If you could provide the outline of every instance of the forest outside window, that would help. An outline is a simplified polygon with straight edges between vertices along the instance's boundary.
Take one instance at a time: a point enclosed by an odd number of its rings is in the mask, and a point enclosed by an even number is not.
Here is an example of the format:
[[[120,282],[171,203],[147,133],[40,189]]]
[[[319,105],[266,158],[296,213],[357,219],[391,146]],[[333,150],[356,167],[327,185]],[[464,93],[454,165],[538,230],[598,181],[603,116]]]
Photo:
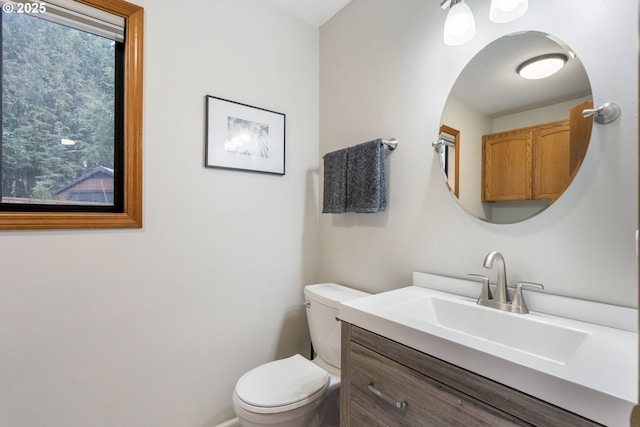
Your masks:
[[[143,8],[120,0],[53,0],[45,2],[27,2],[1,1],[2,49],[2,132],[0,142],[0,229],[89,228],[142,227],[141,197],[142,43]]]

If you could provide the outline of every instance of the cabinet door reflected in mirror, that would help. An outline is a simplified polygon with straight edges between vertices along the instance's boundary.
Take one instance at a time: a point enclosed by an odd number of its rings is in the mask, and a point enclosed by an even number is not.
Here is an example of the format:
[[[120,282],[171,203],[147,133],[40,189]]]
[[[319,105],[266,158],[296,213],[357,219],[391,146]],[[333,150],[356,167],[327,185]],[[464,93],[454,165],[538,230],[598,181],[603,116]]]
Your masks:
[[[505,36],[489,44],[474,57],[463,70],[453,86],[442,115],[438,151],[445,183],[461,207],[478,218],[493,223],[516,223],[532,217],[543,211],[562,195],[577,173],[587,149],[591,133],[592,119],[582,118],[582,110],[593,106],[591,89],[586,71],[575,53],[555,37],[540,32],[530,31]],[[534,80],[521,77],[517,72],[520,65],[534,58],[552,54],[567,61],[559,71],[548,77]]]

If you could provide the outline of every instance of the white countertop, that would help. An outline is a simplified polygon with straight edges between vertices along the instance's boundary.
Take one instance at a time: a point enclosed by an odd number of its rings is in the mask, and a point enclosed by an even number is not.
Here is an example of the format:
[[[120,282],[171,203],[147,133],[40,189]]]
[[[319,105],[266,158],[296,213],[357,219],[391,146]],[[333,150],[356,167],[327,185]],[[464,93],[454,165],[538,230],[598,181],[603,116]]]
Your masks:
[[[474,303],[480,291],[480,284],[471,281],[423,273],[414,273],[414,285],[341,303],[339,317],[345,321],[532,395],[541,399],[609,426],[628,426],[631,411],[637,399],[638,374],[637,310],[539,293],[527,292],[525,297],[531,312],[525,315],[505,313],[505,328],[509,327],[509,316],[532,316],[532,320],[552,323],[562,327],[584,331],[586,337],[567,361],[559,362],[431,323],[398,311],[388,309],[394,305],[423,298],[427,295],[439,298],[456,300],[465,304]],[[559,312],[571,318],[560,317]],[[542,311],[546,304],[550,309]]]

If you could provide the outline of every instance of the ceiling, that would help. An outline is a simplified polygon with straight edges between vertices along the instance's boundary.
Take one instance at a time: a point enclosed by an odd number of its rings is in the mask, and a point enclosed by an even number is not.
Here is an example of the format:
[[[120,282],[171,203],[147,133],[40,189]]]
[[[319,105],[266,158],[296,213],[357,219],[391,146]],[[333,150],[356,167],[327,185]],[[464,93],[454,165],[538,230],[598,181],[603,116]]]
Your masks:
[[[502,37],[488,45],[469,62],[458,78],[451,92],[452,96],[464,101],[466,105],[491,117],[495,117],[589,96],[591,92],[590,83],[586,72],[579,58],[561,41],[544,33],[533,31],[526,31]],[[540,80],[526,80],[516,74],[516,67],[526,60],[548,53],[565,53],[569,59],[564,68],[553,76]]]
[[[292,14],[314,26],[319,27],[327,21],[352,0],[266,0],[270,3]]]

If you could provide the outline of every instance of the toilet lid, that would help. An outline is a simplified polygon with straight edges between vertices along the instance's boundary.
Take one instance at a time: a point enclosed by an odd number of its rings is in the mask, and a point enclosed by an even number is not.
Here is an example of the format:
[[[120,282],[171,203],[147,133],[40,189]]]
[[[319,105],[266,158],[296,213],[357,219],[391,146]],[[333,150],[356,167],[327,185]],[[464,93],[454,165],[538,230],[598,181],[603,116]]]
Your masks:
[[[272,407],[288,405],[305,399],[329,385],[329,373],[302,356],[298,354],[288,358],[275,361],[259,366],[244,374],[238,381],[236,385],[236,394],[243,401],[251,405],[259,407]]]

